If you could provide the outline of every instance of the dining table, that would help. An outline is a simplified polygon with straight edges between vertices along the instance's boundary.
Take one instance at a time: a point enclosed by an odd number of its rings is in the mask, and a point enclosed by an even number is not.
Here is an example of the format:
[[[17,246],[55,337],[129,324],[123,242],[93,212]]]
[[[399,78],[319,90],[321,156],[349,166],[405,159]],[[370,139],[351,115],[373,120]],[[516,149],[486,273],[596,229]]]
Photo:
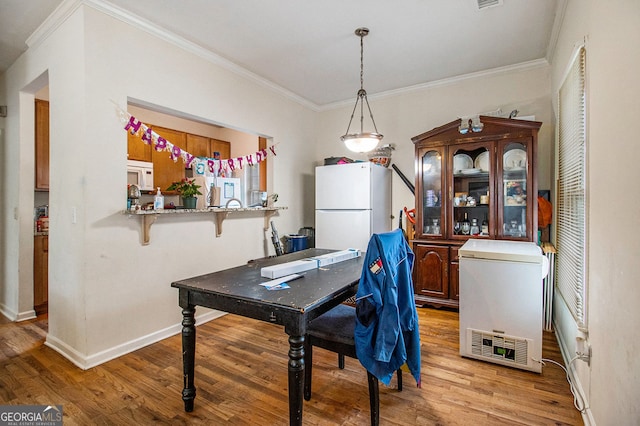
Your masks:
[[[288,388],[290,425],[302,425],[304,372],[304,339],[309,322],[355,295],[362,271],[364,256],[360,255],[353,258],[310,269],[299,273],[302,277],[270,289],[264,284],[271,280],[262,276],[262,268],[275,265],[309,259],[338,251],[329,249],[311,248],[283,255],[252,260],[243,265],[172,282],[171,286],[178,289],[179,305],[182,309],[182,340],[184,384],[182,396],[186,413],[193,411],[196,394],[194,379],[196,344],[196,324],[195,317],[196,305],[283,326],[288,338]]]

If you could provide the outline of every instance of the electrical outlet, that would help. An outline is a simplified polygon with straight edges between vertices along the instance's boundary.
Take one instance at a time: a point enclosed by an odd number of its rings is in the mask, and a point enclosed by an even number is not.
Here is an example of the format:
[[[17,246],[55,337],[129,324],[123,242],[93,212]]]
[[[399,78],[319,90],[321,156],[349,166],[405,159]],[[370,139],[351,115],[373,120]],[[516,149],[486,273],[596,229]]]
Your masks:
[[[582,350],[578,350],[577,349],[576,354],[580,360],[585,361],[590,367],[590,362],[592,354],[592,349],[589,343],[585,341]]]

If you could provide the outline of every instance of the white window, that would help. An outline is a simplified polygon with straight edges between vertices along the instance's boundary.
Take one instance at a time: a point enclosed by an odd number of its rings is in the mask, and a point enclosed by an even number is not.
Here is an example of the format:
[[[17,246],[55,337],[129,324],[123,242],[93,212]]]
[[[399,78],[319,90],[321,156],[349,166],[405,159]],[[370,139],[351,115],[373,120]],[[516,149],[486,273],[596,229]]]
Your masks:
[[[586,53],[583,45],[578,50],[559,92],[558,105],[558,176],[556,220],[557,230],[556,246],[557,250],[556,275],[557,287],[580,329],[586,329],[586,275],[585,271],[586,227],[586,111],[585,77]]]

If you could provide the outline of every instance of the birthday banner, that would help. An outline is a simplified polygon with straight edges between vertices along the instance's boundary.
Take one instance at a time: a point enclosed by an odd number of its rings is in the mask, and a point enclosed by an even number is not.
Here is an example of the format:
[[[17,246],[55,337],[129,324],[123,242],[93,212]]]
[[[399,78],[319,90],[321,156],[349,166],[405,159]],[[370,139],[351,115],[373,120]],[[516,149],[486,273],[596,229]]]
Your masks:
[[[256,151],[255,153],[233,158],[223,159],[217,159],[205,157],[196,157],[188,152],[175,145],[158,134],[151,128],[140,121],[135,117],[125,111],[119,110],[122,116],[122,121],[126,123],[124,129],[132,135],[138,136],[143,143],[153,146],[156,151],[161,152],[163,151],[168,152],[172,160],[176,163],[180,158],[184,163],[186,168],[191,168],[196,170],[197,174],[204,174],[205,167],[215,176],[229,176],[236,169],[241,169],[246,166],[252,166],[266,160],[269,154],[276,156],[275,145],[272,145],[267,148]]]

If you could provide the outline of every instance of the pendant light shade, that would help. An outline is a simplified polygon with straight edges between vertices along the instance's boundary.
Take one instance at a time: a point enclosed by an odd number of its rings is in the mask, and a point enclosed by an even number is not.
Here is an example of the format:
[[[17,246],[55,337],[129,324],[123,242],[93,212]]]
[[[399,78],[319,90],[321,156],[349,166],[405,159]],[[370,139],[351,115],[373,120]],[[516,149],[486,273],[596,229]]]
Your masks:
[[[373,116],[368,101],[366,92],[363,87],[363,38],[369,33],[369,29],[363,27],[355,30],[355,34],[360,38],[360,89],[357,94],[356,102],[353,109],[346,133],[341,138],[345,145],[350,151],[357,152],[368,152],[374,149],[382,139],[383,135],[378,133]],[[358,104],[360,104],[360,133],[348,133]],[[364,106],[365,102],[375,131],[373,132],[364,132]]]
[[[350,151],[362,153],[371,151],[376,148],[376,147],[383,137],[383,135],[376,133],[360,133],[356,134],[348,134],[341,137],[341,139],[345,144],[345,145]]]

